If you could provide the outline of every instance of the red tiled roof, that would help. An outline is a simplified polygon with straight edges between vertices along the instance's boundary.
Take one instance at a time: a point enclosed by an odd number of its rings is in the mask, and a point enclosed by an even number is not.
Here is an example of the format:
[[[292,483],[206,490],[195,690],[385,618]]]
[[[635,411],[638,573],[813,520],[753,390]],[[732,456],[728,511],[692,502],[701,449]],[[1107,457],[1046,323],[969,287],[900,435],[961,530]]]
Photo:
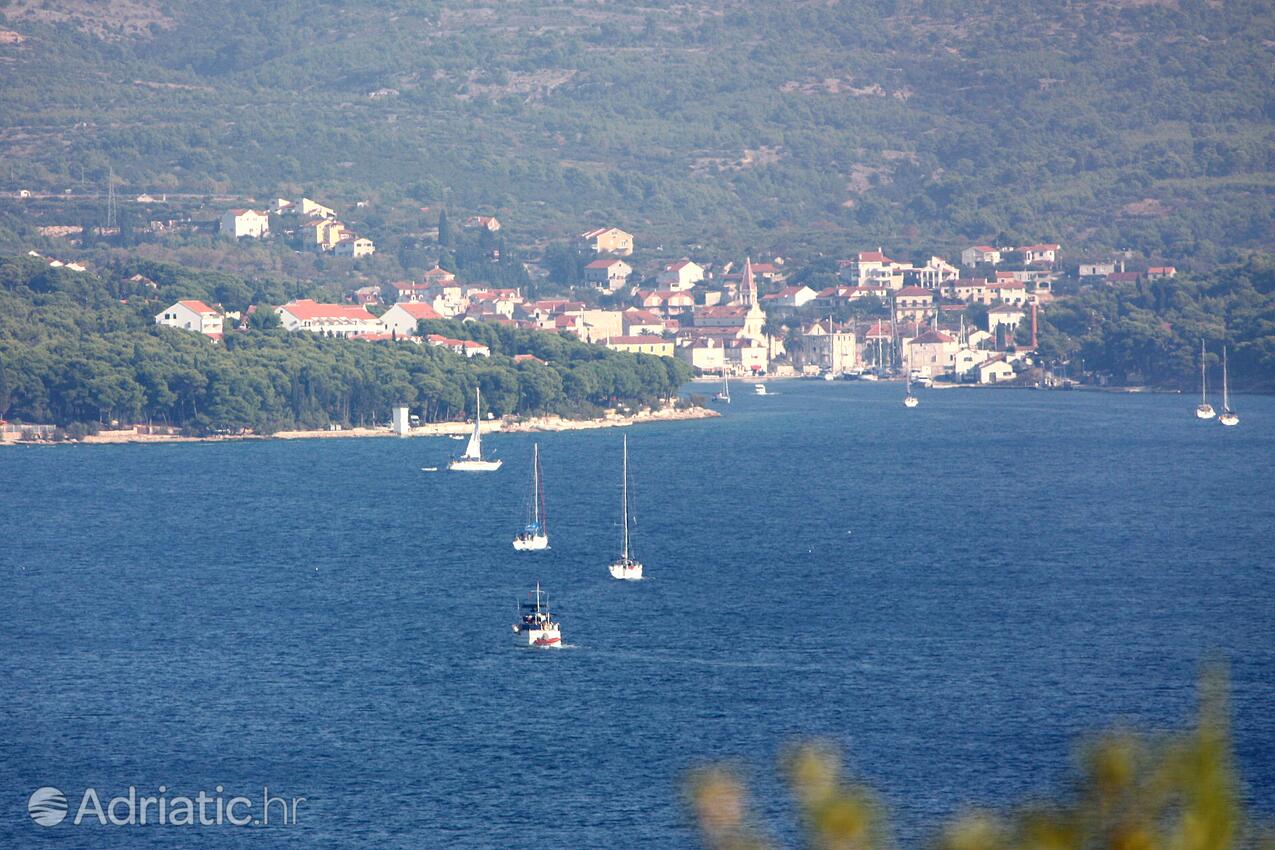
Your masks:
[[[363,320],[376,318],[361,305],[321,304],[309,299],[302,299],[285,304],[281,308],[302,321],[325,318],[336,318],[358,320]]]
[[[217,311],[200,300],[182,300],[177,303],[191,310],[201,314],[217,314]]]
[[[942,332],[933,330],[929,330],[912,339],[912,344],[942,344],[955,342],[952,337]]]
[[[406,302],[396,304],[392,309],[400,309],[412,317],[419,320],[426,319],[441,319],[444,317],[436,311],[432,306],[427,303],[421,302]]]
[[[901,289],[895,293],[895,297],[914,297],[927,296],[932,298],[933,294],[931,291],[918,286],[909,286]]]

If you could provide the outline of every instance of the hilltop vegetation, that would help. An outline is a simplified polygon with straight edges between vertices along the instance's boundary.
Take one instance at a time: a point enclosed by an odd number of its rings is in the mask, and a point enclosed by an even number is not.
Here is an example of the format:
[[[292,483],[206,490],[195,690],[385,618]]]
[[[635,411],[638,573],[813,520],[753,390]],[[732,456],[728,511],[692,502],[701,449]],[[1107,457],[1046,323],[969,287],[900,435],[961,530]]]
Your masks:
[[[26,38],[0,47],[0,176],[14,188],[103,187],[110,167],[131,191],[237,192],[265,198],[305,190],[331,200],[364,197],[495,213],[524,232],[557,237],[603,219],[639,233],[650,244],[832,251],[883,243],[900,250],[945,249],[979,239],[1018,244],[1050,238],[1072,249],[1120,247],[1177,260],[1224,257],[1231,248],[1270,246],[1275,12],[1262,0],[1143,2],[1006,3],[987,0],[800,2],[650,0],[639,6],[571,0],[460,3],[455,0],[280,0],[264,15],[259,4],[233,0],[111,3],[48,0],[0,4],[3,26]]]
[[[1069,298],[1051,303],[1041,314],[1041,354],[1047,359],[1065,359],[1087,370],[1108,373],[1117,383],[1198,389],[1200,340],[1210,349],[1207,360],[1214,389],[1220,389],[1221,347],[1228,346],[1232,389],[1254,392],[1275,392],[1275,260],[1268,255],[1256,255],[1241,263],[1220,267],[1210,274],[1155,281],[1087,287]]]
[[[290,333],[263,323],[246,333],[229,332],[219,345],[197,333],[154,325],[153,316],[178,298],[199,298],[240,307],[267,299],[306,293],[269,282],[252,287],[232,277],[153,265],[143,267],[159,289],[131,279],[134,266],[101,277],[49,267],[33,258],[0,259],[0,415],[26,422],[59,424],[78,434],[114,420],[174,425],[196,433],[250,429],[257,433],[388,421],[391,405],[407,403],[430,420],[473,415],[473,388],[482,386],[485,410],[498,415],[532,413],[591,414],[604,405],[654,403],[674,395],[690,370],[672,359],[619,353],[557,335],[490,328],[480,330],[492,347],[491,358],[468,358],[442,349],[403,341],[370,342],[327,338],[306,332]],[[441,327],[455,335],[472,332],[450,321]],[[532,354],[538,358],[515,362],[517,354]]]

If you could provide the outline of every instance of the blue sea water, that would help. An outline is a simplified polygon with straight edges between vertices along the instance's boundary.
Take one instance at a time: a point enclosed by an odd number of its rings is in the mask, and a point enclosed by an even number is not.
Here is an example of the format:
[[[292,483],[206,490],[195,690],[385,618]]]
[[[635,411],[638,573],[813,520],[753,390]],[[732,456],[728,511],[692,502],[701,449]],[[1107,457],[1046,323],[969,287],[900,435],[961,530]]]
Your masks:
[[[916,847],[952,814],[1065,791],[1086,733],[1116,725],[1166,731],[1192,722],[1198,673],[1211,657],[1229,661],[1234,737],[1247,800],[1269,820],[1275,808],[1275,398],[1239,397],[1240,428],[1195,421],[1190,397],[1013,391],[924,391],[919,409],[904,410],[898,385],[778,382],[772,398],[738,394],[721,419],[630,428],[635,548],[650,577],[639,584],[610,581],[605,566],[618,549],[620,431],[493,436],[485,444],[506,462],[495,475],[425,473],[462,445],[446,439],[326,440],[0,449],[0,847],[458,847],[659,848],[696,846],[682,798],[687,769],[725,759],[749,777],[760,815],[779,836],[792,836],[792,810],[775,766],[787,743],[812,736],[839,743],[854,774],[878,790],[900,843]],[[74,813],[83,792],[151,794],[174,794],[275,795],[303,797],[296,825],[270,827],[35,825],[26,799],[39,786],[62,788]],[[539,580],[550,593],[572,648],[552,653],[513,645],[514,604]],[[516,555],[509,541],[523,521],[532,441],[541,443],[553,550]]]

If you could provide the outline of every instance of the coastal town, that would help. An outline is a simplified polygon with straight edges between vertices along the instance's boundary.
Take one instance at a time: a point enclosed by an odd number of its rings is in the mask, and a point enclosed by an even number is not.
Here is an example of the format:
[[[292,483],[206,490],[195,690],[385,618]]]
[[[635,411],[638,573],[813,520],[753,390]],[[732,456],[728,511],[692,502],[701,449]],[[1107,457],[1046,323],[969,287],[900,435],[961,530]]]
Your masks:
[[[449,319],[565,334],[618,351],[680,358],[698,374],[757,378],[804,376],[882,378],[906,372],[919,380],[978,385],[1013,383],[1031,369],[1033,382],[1041,377],[1037,355],[1039,318],[1072,285],[1151,281],[1175,276],[1172,265],[1129,267],[1122,258],[1065,264],[1059,243],[1012,246],[973,245],[951,258],[932,256],[916,261],[895,260],[880,246],[838,258],[815,288],[806,281],[815,278],[784,256],[637,261],[638,238],[617,226],[600,226],[581,231],[572,245],[579,256],[580,282],[550,297],[531,297],[523,289],[467,280],[437,263],[414,279],[357,287],[330,304],[307,298],[272,307],[285,329],[370,342],[402,340],[445,348],[468,357],[490,357],[488,345],[421,329],[423,321]],[[271,215],[282,218],[313,249],[357,258],[375,251],[372,241],[348,231],[331,208],[305,198],[293,203],[280,198],[269,211],[230,209],[220,226],[231,239],[267,238]],[[224,333],[247,332],[256,304],[239,313],[194,300],[180,300],[154,317],[157,323],[221,338]],[[503,227],[495,216],[473,215],[462,226],[489,238]],[[1070,381],[1046,369],[1048,383]],[[529,263],[530,273],[545,272]]]

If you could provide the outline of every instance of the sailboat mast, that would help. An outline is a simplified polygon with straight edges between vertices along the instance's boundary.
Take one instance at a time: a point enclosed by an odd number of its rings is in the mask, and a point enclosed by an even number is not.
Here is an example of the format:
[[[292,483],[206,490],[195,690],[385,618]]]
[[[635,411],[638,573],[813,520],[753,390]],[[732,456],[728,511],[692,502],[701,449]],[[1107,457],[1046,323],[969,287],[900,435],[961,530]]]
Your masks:
[[[538,529],[541,521],[540,510],[540,474],[538,448],[538,444],[533,444],[533,523]]]
[[[1201,380],[1202,404],[1207,404],[1206,372],[1205,359],[1206,355],[1204,339],[1201,339]]]
[[[1229,411],[1229,383],[1228,368],[1227,349],[1224,345],[1223,352],[1223,411]]]
[[[627,469],[628,465],[627,444],[627,435],[625,435],[623,442],[623,481],[622,492],[623,526],[622,556],[627,562],[629,555],[629,537],[627,497],[628,479]]]

